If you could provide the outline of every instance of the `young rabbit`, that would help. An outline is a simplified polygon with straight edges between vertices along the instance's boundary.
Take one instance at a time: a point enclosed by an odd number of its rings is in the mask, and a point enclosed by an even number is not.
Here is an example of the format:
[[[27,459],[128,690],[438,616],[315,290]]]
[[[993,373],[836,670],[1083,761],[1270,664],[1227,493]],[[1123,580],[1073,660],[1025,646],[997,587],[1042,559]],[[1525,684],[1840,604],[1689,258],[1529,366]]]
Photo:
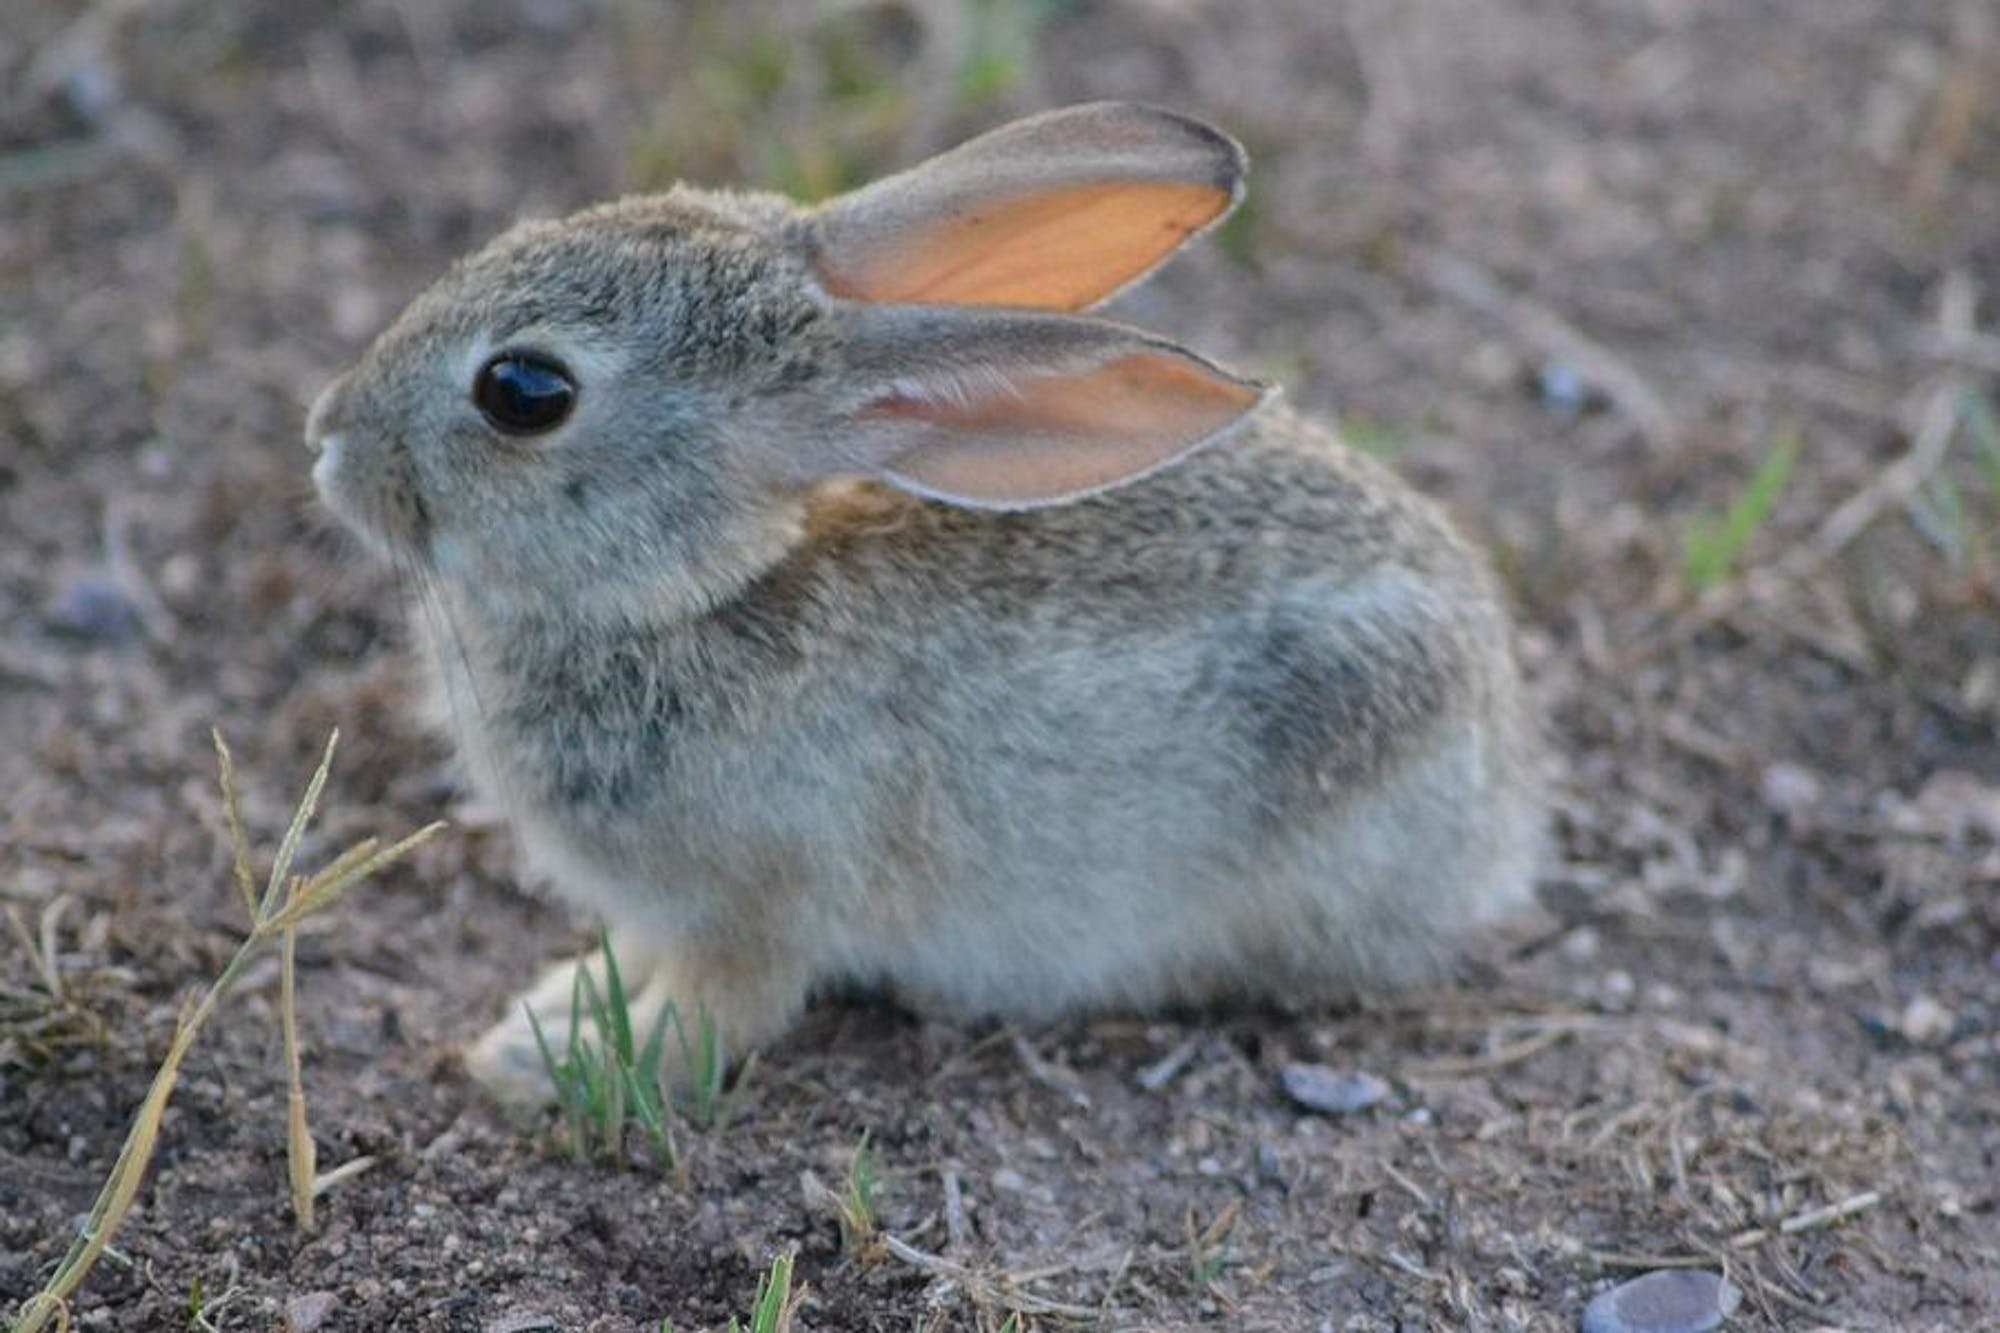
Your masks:
[[[826,985],[878,985],[929,1011],[1033,1020],[1076,1010],[1240,999],[1309,1002],[1431,974],[1463,932],[1525,899],[1542,819],[1533,744],[1494,580],[1433,505],[1250,382],[1160,337],[1083,315],[1226,214],[1241,192],[1243,151],[1219,131],[1162,110],[1098,103],[1024,119],[897,176],[811,209],[765,194],[676,189],[514,229],[455,267],[322,394],[306,427],[319,494],[369,544],[417,575],[437,707],[480,794],[505,809],[532,870],[609,925],[639,1024],[668,1003],[709,1013],[734,1052],[772,1038]],[[503,1095],[545,1095],[541,1061],[520,1003],[468,1056],[472,1070]],[[524,997],[549,1032],[565,1028],[577,960]]]

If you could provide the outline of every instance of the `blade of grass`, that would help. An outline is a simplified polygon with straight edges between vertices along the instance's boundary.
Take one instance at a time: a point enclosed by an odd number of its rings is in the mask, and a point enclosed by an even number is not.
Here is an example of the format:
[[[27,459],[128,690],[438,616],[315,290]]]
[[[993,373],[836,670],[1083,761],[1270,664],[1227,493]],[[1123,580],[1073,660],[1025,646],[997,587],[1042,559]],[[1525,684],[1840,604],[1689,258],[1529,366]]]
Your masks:
[[[244,902],[247,917],[253,924],[258,914],[258,901],[254,885],[247,839],[243,825],[232,754],[218,728],[211,728],[211,735],[219,765],[219,780],[232,856],[232,875]]]
[[[2000,418],[1987,398],[1974,390],[1967,389],[1960,400],[1960,415],[1970,434],[1979,467],[1992,498],[2000,501]]]
[[[334,865],[343,867],[337,876],[330,876],[326,870],[310,878],[301,889],[297,902],[286,907],[279,915],[260,925],[259,930],[280,930],[330,907],[350,888],[394,862],[447,827],[445,821],[435,821],[386,848],[357,859],[352,858],[353,849],[336,860]]]
[[[281,889],[285,882],[306,827],[315,812],[329,774],[339,735],[337,727],[331,732],[320,764],[309,783],[306,791],[280,844],[257,917],[261,922],[277,906]]]
[[[751,1333],[788,1333],[797,1309],[805,1294],[802,1287],[795,1297],[792,1291],[793,1257],[789,1252],[776,1257],[768,1274],[761,1279],[752,1312]]]
[[[689,1084],[688,1117],[702,1129],[714,1127],[722,1113],[722,1087],[726,1066],[718,1031],[711,1015],[705,1006],[697,1006],[694,1037],[690,1037],[684,1020],[678,1009],[670,1006]]]
[[[876,1201],[878,1178],[869,1142],[869,1132],[864,1130],[857,1144],[848,1170],[844,1194],[839,1201],[839,1219],[844,1249],[851,1253],[861,1253],[874,1239],[879,1228]]]
[[[610,1019],[610,1028],[600,1028],[600,1034],[608,1033],[618,1058],[628,1064],[632,1062],[634,1052],[627,997],[615,954],[611,948],[607,928],[600,927],[600,949],[605,961],[606,1010]]]
[[[334,860],[305,880],[300,890],[301,894],[312,892],[340,878],[375,854],[380,848],[380,839],[370,836],[362,839],[338,855]]]
[[[524,1012],[558,1096],[559,1120],[566,1126],[572,1157],[580,1161],[588,1155],[582,1127],[585,1121],[585,1110],[580,1104],[576,1077],[568,1061],[558,1061],[552,1051],[539,1021],[531,1008],[524,1005]],[[572,1007],[571,1050],[575,1043],[574,1011]]]
[[[1802,443],[1797,430],[1787,430],[1775,440],[1745,488],[1720,518],[1702,516],[1691,525],[1685,540],[1683,575],[1689,587],[1702,592],[1727,578],[1744,549],[1774,507],[1788,481]]]

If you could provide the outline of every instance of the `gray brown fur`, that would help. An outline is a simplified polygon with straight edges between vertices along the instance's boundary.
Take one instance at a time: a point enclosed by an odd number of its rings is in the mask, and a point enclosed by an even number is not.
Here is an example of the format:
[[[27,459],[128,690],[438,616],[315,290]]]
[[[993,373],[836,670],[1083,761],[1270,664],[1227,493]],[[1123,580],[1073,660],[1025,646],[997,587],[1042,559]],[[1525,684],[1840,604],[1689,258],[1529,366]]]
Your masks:
[[[421,571],[442,613],[417,619],[436,668],[435,708],[480,790],[507,810],[531,865],[567,900],[606,919],[648,1002],[708,1006],[738,1049],[776,1034],[816,988],[860,981],[942,1012],[1023,1017],[1226,998],[1306,1002],[1431,976],[1464,932],[1523,901],[1542,822],[1533,740],[1493,579],[1432,503],[1279,403],[1268,402],[1188,459],[1108,493],[1018,513],[956,507],[865,481],[867,450],[825,436],[853,405],[857,309],[818,290],[809,259],[813,219],[779,198],[681,190],[511,231],[424,295],[314,410],[322,493],[371,542]],[[523,331],[583,368],[577,418],[549,442],[497,437],[466,404],[472,366]],[[509,1018],[473,1053],[474,1068],[504,1090],[533,1091],[526,1025]],[[528,998],[558,1023],[569,992],[564,970]],[[1088,321],[1106,340],[1147,337]]]

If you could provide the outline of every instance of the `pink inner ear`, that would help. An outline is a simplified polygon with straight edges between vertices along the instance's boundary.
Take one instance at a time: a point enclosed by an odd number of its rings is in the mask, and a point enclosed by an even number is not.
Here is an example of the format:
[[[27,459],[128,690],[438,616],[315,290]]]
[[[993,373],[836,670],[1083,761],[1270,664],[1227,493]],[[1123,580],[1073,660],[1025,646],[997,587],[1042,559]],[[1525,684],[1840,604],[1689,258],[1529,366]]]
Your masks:
[[[1260,387],[1227,378],[1189,357],[1142,350],[1088,371],[1025,379],[1004,390],[958,399],[928,400],[898,393],[870,404],[868,415],[926,422],[930,428],[916,445],[895,457],[884,471],[887,478],[942,498],[991,507],[1019,507],[1074,498],[1141,476],[1191,451],[1255,406],[1264,395]]]
[[[821,258],[823,280],[831,294],[852,299],[905,303],[995,305],[1072,311],[1092,305],[1144,273],[1231,205],[1230,190],[1206,183],[1175,181],[1115,181],[1052,185],[1010,196],[966,200],[957,208],[898,224],[840,228],[830,223],[830,251]]]

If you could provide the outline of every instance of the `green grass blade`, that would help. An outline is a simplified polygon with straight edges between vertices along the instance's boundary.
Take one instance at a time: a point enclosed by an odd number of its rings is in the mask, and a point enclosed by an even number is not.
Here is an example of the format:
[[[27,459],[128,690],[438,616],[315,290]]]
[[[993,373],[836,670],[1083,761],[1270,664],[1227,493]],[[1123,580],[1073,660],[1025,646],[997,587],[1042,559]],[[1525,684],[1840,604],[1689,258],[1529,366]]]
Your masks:
[[[1757,530],[1768,517],[1787,484],[1803,442],[1796,431],[1786,431],[1774,442],[1741,494],[1720,517],[1701,516],[1691,524],[1685,541],[1683,575],[1687,585],[1700,592],[1726,579]]]
[[[1960,400],[1961,418],[1969,433],[1979,467],[1991,497],[2000,501],[2000,419],[1990,401],[1978,392],[1968,389]]]
[[[604,958],[607,1007],[610,1024],[608,1030],[600,1025],[600,1035],[608,1037],[613,1048],[620,1059],[629,1064],[633,1058],[633,1045],[628,1002],[615,954],[611,948],[607,929],[600,928],[600,951]]]

